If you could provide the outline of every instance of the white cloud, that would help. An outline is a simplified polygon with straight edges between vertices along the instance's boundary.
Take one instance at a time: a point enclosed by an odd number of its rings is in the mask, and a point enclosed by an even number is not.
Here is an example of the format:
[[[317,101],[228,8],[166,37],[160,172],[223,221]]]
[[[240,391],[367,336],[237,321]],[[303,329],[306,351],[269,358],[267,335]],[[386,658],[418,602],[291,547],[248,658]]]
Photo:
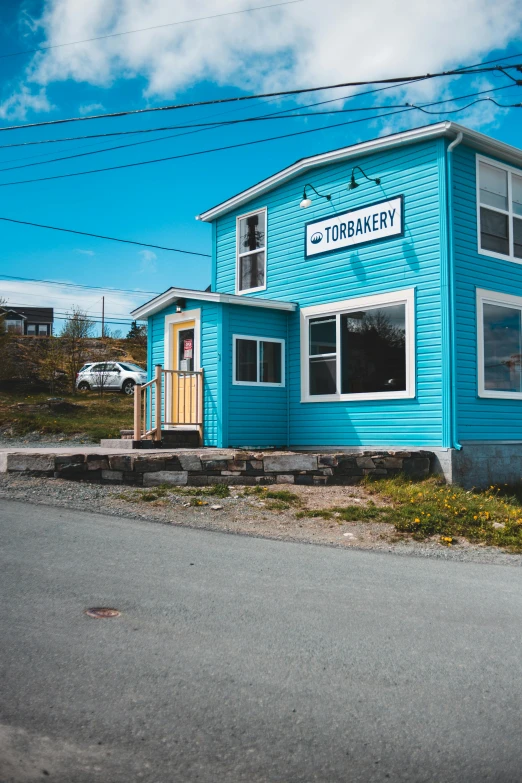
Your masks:
[[[53,83],[70,80],[107,88],[119,79],[145,79],[145,97],[161,100],[201,81],[237,86],[249,91],[265,91],[400,75],[420,74],[480,60],[489,51],[502,48],[519,37],[522,27],[522,5],[519,0],[437,0],[403,0],[400,4],[382,0],[348,4],[345,0],[306,0],[302,3],[218,18],[52,49],[35,55],[27,69],[28,82],[43,88]],[[157,0],[47,0],[41,18],[34,20],[49,45],[94,38],[100,36],[251,7],[251,0],[230,0],[218,9],[214,0],[178,0],[174,5]],[[408,88],[407,96],[417,99],[434,99],[449,87],[446,80],[435,80]],[[398,93],[394,90],[379,96],[395,97]]]
[[[522,22],[522,8],[518,0],[462,0],[458,4],[451,0],[404,0],[400,4],[377,0],[350,6],[343,0],[328,0],[323,6],[315,0],[307,0],[299,4],[170,27],[56,49],[36,55],[31,78],[42,85],[69,78],[106,86],[119,77],[131,78],[138,74],[148,80],[147,94],[157,96],[169,95],[200,80],[234,83],[249,89],[276,89],[284,85],[300,86],[352,79],[369,79],[394,74],[422,73],[475,58],[516,38]],[[213,14],[218,11],[214,0],[178,0],[174,6],[159,0],[48,0],[40,22],[49,43],[73,41]],[[251,6],[246,0],[230,0],[223,10],[232,11]]]
[[[17,120],[23,120],[26,118],[28,111],[37,112],[48,112],[53,108],[47,97],[43,87],[36,91],[32,91],[25,85],[21,85],[20,88],[0,104],[0,118],[10,121]]]
[[[89,256],[94,256],[95,254],[95,252],[91,250],[77,249],[79,250],[75,251],[81,254]]]
[[[142,273],[155,273],[157,270],[157,266],[156,262],[157,256],[154,252],[146,249],[138,251],[138,255],[142,258],[139,271]]]
[[[93,103],[87,104],[80,105],[79,110],[80,115],[90,115],[94,113],[99,113],[104,111],[105,107],[100,103]]]

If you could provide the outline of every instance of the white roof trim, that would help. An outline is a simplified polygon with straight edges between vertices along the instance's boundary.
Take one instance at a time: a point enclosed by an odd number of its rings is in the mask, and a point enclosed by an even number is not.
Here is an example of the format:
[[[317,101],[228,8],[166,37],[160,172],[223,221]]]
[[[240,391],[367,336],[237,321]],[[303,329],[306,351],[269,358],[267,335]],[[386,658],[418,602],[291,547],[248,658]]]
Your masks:
[[[132,311],[131,316],[136,319],[146,318],[160,311],[180,299],[189,299],[263,308],[281,310],[291,312],[296,311],[297,303],[264,299],[259,297],[249,297],[242,295],[236,295],[179,288],[170,288],[165,292]]]
[[[486,135],[449,121],[438,123],[383,137],[303,159],[197,216],[197,220],[209,222],[232,210],[241,206],[252,199],[270,190],[312,168],[395,147],[444,136],[456,137],[459,132],[463,133],[463,141],[481,151],[522,167],[522,150],[494,139]]]

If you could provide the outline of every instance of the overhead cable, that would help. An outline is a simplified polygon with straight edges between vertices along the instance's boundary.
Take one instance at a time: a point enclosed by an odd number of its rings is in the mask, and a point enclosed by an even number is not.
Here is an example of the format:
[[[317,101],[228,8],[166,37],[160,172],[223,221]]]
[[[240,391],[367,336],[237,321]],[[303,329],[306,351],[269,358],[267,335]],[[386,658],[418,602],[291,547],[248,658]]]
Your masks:
[[[138,289],[137,290],[131,289],[114,288],[103,286],[96,286],[44,279],[40,279],[28,277],[14,276],[0,273],[0,278],[5,279],[19,281],[34,282],[43,283],[68,287],[122,293],[127,293],[135,295],[142,294],[159,295],[159,292],[155,292]]]
[[[1,59],[36,53],[53,49],[87,43],[144,32],[170,27],[210,20],[223,17],[289,5],[303,2],[306,0],[286,0],[283,2],[267,5],[248,8],[201,17],[161,24],[149,27],[113,33],[81,40],[38,47],[33,49],[3,54],[0,55]]]
[[[503,72],[504,68],[520,70],[522,65],[516,64],[502,67],[498,65],[475,68],[471,70],[457,69],[413,76],[403,76],[361,81],[346,82],[315,87],[286,90],[250,95],[245,95],[179,104],[175,104],[94,115],[79,116],[46,121],[1,127],[0,131],[16,130],[77,122],[83,122],[89,120],[115,118],[164,111],[169,111],[204,106],[243,102],[253,100],[302,94],[349,87],[356,87],[374,84],[392,84],[408,81],[424,81],[442,77],[469,75],[475,75],[481,73]]]
[[[385,117],[398,115],[404,113],[419,110],[417,106],[409,105],[405,108],[369,117],[365,117],[305,130],[254,140],[202,150],[198,150],[165,157],[116,165],[89,170],[52,175],[45,177],[0,183],[0,187],[63,179],[110,171],[120,170],[169,161],[188,158],[196,156],[235,149],[319,132],[326,130],[331,130],[371,120],[377,120]],[[515,104],[504,108],[519,108],[521,104]],[[424,106],[436,105],[441,102],[433,102]],[[512,86],[508,84],[505,88]],[[456,112],[464,109],[457,109]]]
[[[211,257],[210,254],[194,251],[164,246],[132,240],[118,238],[86,232],[60,227],[53,226],[15,219],[1,216],[0,220],[8,222],[42,228],[52,230],[92,237],[122,243],[135,245],[196,256],[207,257]]]
[[[377,106],[336,109],[317,112],[303,112],[299,114],[288,114],[274,113],[258,116],[207,123],[196,123],[188,125],[171,126],[171,128],[180,129],[187,128],[216,129],[244,123],[263,121],[294,119],[308,117],[319,118],[323,115],[331,115],[353,113],[364,111],[381,111],[387,109],[400,109],[406,107],[412,107],[424,112],[422,107],[406,102],[396,105],[390,104]],[[49,164],[102,153],[117,150],[158,142],[178,137],[186,134],[173,134],[157,138],[123,144],[101,149],[90,150],[86,152],[72,154],[50,159],[0,168],[0,172],[15,170],[29,167]],[[451,97],[428,105],[438,105],[505,89],[513,87],[510,85],[504,85],[496,88],[490,88],[479,92],[469,93],[467,95]],[[469,107],[463,107],[455,110],[444,110],[444,114],[451,114]],[[518,107],[518,104],[503,106],[497,103],[500,108],[511,108]],[[295,107],[290,111],[300,111],[299,107]],[[442,112],[425,112],[435,114]]]

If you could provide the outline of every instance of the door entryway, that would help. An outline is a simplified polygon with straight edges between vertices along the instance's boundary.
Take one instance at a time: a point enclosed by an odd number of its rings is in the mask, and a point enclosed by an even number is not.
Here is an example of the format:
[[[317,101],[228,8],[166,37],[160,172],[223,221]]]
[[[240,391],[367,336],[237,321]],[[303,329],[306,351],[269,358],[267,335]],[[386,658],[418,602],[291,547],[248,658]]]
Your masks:
[[[171,325],[173,333],[171,343],[173,352],[171,366],[171,373],[167,379],[166,395],[170,403],[170,421],[175,426],[196,426],[197,419],[198,389],[198,378],[195,372],[195,321],[191,320]]]

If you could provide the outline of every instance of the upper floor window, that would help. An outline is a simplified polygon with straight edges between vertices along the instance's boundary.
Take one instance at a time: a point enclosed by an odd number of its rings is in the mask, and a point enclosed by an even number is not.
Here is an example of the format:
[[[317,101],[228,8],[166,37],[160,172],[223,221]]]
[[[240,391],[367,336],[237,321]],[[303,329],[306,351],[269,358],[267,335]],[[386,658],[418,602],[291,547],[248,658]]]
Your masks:
[[[266,289],[266,229],[267,217],[266,208],[262,210],[238,217],[237,222],[237,254],[236,277],[236,293],[247,293]]]
[[[415,394],[415,376],[414,372],[415,352],[414,329],[414,290],[410,290],[360,298],[302,309],[301,353],[302,385],[302,402],[338,400],[374,400],[390,398],[412,398]]]
[[[510,259],[522,263],[522,173],[508,167],[478,158],[479,249],[497,257]]]

